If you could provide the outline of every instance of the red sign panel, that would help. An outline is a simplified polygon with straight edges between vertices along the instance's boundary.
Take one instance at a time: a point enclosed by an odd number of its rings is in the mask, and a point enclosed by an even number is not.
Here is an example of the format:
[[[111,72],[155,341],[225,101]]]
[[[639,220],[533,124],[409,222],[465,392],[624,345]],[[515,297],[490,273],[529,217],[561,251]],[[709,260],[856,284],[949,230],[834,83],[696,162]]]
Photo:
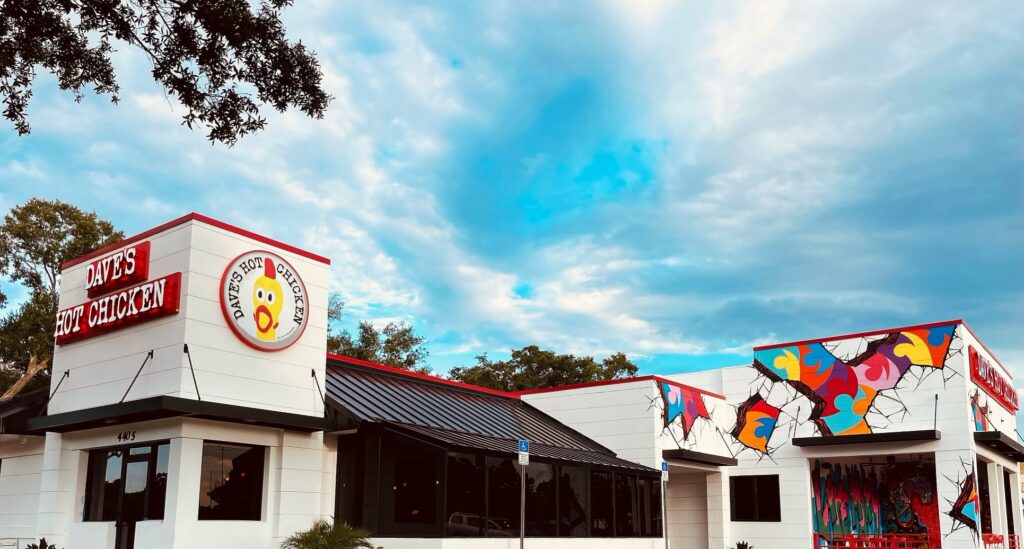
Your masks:
[[[86,290],[89,297],[96,297],[139,282],[147,280],[148,276],[150,251],[150,241],[145,241],[130,247],[124,248],[113,254],[101,258],[90,263],[87,268],[86,275]]]
[[[55,340],[58,345],[91,337],[164,316],[177,313],[180,306],[181,272],[123,289],[116,292],[58,312],[56,321]]]
[[[985,392],[995,399],[1005,408],[1015,414],[1018,409],[1018,395],[1011,382],[999,370],[997,366],[993,364],[978,352],[972,345],[968,350],[972,381],[982,388]]]

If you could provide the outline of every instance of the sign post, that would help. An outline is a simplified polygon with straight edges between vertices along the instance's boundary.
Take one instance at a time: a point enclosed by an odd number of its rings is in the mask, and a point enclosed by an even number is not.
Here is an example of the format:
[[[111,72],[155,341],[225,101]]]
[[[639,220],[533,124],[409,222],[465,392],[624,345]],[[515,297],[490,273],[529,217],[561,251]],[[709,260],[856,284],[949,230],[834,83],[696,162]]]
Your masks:
[[[520,497],[520,549],[524,549],[525,543],[525,502],[526,468],[529,464],[529,441],[524,439],[520,439],[517,444],[518,454],[518,460],[520,467],[521,486]]]
[[[665,544],[665,549],[669,549],[669,543],[666,505],[667,499],[667,484],[669,477],[669,462],[663,461],[661,465],[661,497],[662,503],[661,507],[663,536]]]

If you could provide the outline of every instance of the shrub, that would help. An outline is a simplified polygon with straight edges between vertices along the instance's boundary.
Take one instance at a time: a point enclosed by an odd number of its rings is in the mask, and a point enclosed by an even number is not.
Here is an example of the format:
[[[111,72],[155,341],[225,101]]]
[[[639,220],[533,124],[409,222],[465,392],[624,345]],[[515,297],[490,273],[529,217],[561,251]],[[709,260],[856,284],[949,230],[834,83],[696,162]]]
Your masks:
[[[56,546],[48,544],[45,539],[46,538],[41,538],[39,544],[29,544],[25,549],[57,549]]]
[[[287,538],[281,545],[282,549],[375,549],[367,538],[369,534],[362,530],[353,528],[344,523],[332,523],[323,519],[315,521],[309,529],[298,532]]]

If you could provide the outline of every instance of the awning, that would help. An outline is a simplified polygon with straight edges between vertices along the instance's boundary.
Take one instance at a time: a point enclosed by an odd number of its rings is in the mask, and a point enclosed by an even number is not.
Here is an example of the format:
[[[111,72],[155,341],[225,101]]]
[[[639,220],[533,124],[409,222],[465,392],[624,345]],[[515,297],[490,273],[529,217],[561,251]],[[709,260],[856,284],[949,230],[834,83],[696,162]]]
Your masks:
[[[738,460],[734,458],[699,452],[683,449],[671,449],[662,451],[662,456],[665,461],[685,462],[700,465],[709,466],[734,466],[738,465]]]
[[[505,454],[513,458],[517,452],[517,441],[512,439],[501,439],[474,434],[421,426],[396,423],[383,423],[383,428],[404,436],[413,438],[449,449],[466,449],[498,454]],[[655,473],[655,470],[627,460],[621,459],[613,455],[597,452],[531,443],[530,448],[530,458],[536,458],[593,465],[651,473]]]
[[[28,419],[28,429],[39,432],[65,432],[121,424],[176,417],[189,417],[308,432],[329,430],[331,423],[327,418],[253,408],[228,404],[166,396],[158,396],[136,400]]]
[[[941,440],[941,434],[939,430],[915,430],[913,431],[897,431],[852,435],[844,435],[808,437],[802,437],[792,438],[793,446],[804,447],[858,444],[901,443],[914,443]]]
[[[348,427],[379,426],[404,436],[449,449],[466,449],[515,456],[517,440],[529,440],[531,457],[647,472],[657,474],[656,470],[617,457],[611,450],[520,399],[517,395],[460,383],[433,376],[404,371],[347,357],[329,356],[325,387],[328,405],[346,419]]]
[[[986,431],[984,432],[974,432],[974,439],[976,444],[986,447],[1014,462],[1019,463],[1024,462],[1024,445],[1006,434],[999,431]]]

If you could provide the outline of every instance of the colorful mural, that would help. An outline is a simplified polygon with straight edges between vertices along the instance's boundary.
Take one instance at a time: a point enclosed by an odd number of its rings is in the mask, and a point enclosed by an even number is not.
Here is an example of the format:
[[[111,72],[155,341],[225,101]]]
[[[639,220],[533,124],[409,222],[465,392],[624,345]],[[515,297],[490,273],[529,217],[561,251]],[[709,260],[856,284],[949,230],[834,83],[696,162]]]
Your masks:
[[[967,527],[976,532],[977,532],[979,504],[974,472],[966,475],[960,485],[960,492],[958,497],[952,505],[949,516],[962,525]]]
[[[911,366],[939,369],[943,368],[957,324],[951,324],[891,333],[868,342],[864,351],[851,359],[843,360],[837,357],[821,341],[757,350],[754,354],[754,367],[772,382],[785,382],[811,401],[813,408],[810,417],[824,436],[862,434],[873,432],[866,418],[880,392],[895,388]]]
[[[659,384],[664,404],[663,413],[666,428],[678,417],[682,418],[684,441],[688,438],[695,422],[698,418],[711,419],[700,391],[661,380]]]
[[[975,430],[981,432],[989,430],[989,421],[988,419],[989,409],[988,405],[982,406],[980,402],[980,395],[977,390],[971,400],[972,415],[974,420],[974,424]]]
[[[811,472],[812,480],[815,532],[822,534],[927,534],[930,548],[941,546],[941,535],[934,463],[906,462],[879,464],[850,464],[823,462],[818,460]]]
[[[731,432],[732,436],[739,442],[745,446],[765,454],[769,453],[769,442],[778,422],[781,410],[767,403],[759,393],[755,393],[738,407],[736,423]]]

